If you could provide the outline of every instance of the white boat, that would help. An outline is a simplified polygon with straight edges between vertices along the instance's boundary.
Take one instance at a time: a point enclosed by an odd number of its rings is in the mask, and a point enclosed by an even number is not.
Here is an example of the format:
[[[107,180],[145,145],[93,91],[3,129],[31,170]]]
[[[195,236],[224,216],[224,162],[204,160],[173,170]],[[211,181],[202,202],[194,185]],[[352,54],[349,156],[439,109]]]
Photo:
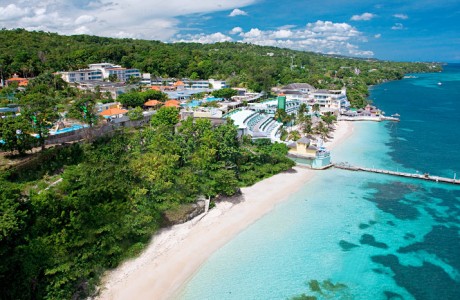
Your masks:
[[[442,82],[440,82],[436,83],[440,86],[442,85]]]

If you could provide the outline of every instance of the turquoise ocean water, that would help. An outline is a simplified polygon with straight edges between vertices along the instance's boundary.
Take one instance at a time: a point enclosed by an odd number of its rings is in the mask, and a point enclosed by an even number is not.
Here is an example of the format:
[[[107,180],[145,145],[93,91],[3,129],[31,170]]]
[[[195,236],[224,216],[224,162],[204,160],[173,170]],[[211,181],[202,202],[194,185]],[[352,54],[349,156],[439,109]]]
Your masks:
[[[287,201],[279,205],[270,213],[259,220],[210,257],[183,290],[180,299],[290,299],[303,294],[321,299],[460,299],[460,186],[371,174],[337,170],[328,170],[320,173]],[[400,113],[401,123],[355,123],[355,135],[333,152],[334,161],[343,161],[362,166],[418,172],[450,177],[460,170],[460,65],[447,65],[443,73],[413,74],[418,78],[410,78],[377,86],[372,89],[370,98],[388,114]]]

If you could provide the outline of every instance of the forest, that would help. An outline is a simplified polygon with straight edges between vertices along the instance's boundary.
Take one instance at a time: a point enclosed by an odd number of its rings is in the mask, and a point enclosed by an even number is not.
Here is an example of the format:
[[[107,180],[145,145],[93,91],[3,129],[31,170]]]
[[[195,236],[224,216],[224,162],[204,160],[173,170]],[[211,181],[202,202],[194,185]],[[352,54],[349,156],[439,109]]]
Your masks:
[[[47,32],[30,32],[23,29],[8,30],[3,28],[0,32],[0,75],[4,80],[15,73],[23,77],[34,77],[46,71],[51,72],[81,69],[91,63],[104,62],[116,63],[128,68],[135,68],[158,77],[205,79],[211,78],[226,80],[233,87],[245,87],[256,92],[269,91],[271,87],[296,82],[306,82],[317,88],[340,89],[347,86],[348,96],[353,106],[362,107],[366,105],[367,87],[384,81],[400,79],[407,73],[440,71],[440,64],[424,63],[390,62],[373,59],[361,59],[342,57],[271,47],[229,42],[210,44],[184,43],[166,43],[155,41],[128,39],[120,39],[83,35],[64,36]]]

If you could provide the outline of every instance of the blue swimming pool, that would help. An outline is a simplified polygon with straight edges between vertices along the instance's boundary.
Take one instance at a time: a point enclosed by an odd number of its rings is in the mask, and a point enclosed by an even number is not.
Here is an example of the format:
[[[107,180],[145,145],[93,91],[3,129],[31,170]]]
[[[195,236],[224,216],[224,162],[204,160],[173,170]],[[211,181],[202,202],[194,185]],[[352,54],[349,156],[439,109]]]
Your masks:
[[[223,99],[224,98],[209,97],[205,99],[207,102],[218,101],[222,101]]]
[[[183,106],[188,107],[195,107],[200,106],[201,103],[206,102],[221,101],[224,99],[220,98],[212,97],[208,97],[208,98],[201,100],[192,100],[191,102],[184,104],[183,105]]]
[[[87,125],[83,125],[75,124],[69,127],[63,128],[56,131],[50,131],[50,135],[55,135],[60,134],[77,130],[87,127],[89,126]]]

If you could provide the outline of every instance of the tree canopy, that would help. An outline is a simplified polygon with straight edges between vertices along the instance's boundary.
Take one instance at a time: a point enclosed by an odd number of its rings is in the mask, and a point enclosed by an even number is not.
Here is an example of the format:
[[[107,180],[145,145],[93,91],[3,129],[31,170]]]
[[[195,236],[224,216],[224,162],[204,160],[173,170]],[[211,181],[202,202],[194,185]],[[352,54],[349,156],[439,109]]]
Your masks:
[[[31,32],[21,29],[7,30],[3,28],[0,32],[0,67],[4,76],[12,76],[15,72],[23,77],[32,77],[48,71],[74,70],[84,68],[91,63],[106,61],[122,65],[129,68],[136,68],[153,76],[181,78],[188,77],[207,79],[212,78],[226,80],[232,86],[245,87],[255,91],[269,91],[272,86],[298,82],[308,83],[319,89],[327,88],[336,90],[347,86],[348,96],[353,106],[361,107],[366,105],[367,86],[388,80],[401,79],[405,73],[417,72],[440,71],[440,65],[421,63],[411,63],[380,61],[373,59],[364,59],[337,57],[315,53],[247,44],[229,42],[210,44],[182,43],[167,44],[162,42],[133,39],[118,39],[84,35],[62,36],[54,33],[38,32]],[[267,57],[268,51],[274,54]]]
[[[229,99],[237,94],[237,91],[233,89],[229,88],[221,88],[223,89],[216,90],[212,92],[212,95],[215,97],[227,99]]]

